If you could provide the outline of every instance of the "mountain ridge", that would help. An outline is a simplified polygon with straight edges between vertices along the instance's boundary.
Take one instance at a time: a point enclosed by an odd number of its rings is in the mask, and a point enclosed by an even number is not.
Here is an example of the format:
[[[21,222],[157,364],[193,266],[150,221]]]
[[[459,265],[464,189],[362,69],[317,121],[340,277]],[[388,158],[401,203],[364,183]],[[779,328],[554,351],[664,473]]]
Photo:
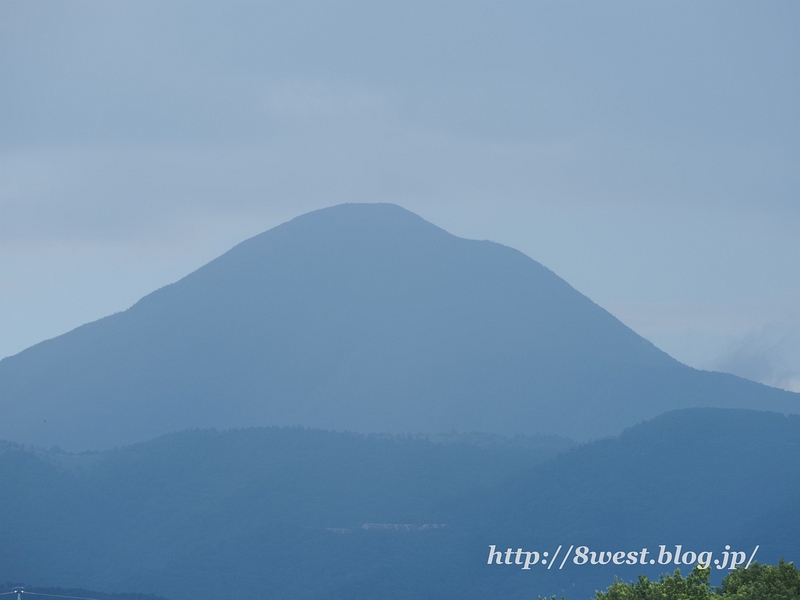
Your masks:
[[[722,556],[725,546],[750,552],[759,544],[757,561],[798,560],[800,527],[796,514],[800,485],[800,416],[727,409],[688,409],[670,412],[626,430],[618,436],[572,447],[554,439],[503,440],[487,445],[464,439],[445,444],[400,436],[394,438],[299,428],[254,428],[226,431],[183,431],[110,451],[81,455],[33,450],[0,442],[0,479],[15,493],[0,494],[0,579],[50,586],[79,587],[111,591],[132,589],[176,599],[212,599],[234,589],[238,598],[528,598],[543,594],[585,599],[612,582],[615,575],[628,580],[674,570],[675,564],[595,565],[570,562],[564,567],[523,569],[518,565],[486,565],[489,546],[540,552],[585,545],[595,551],[649,551],[655,558],[660,544]],[[715,569],[711,576],[717,581],[728,571]]]
[[[455,430],[509,434],[551,433],[582,440],[618,433],[624,427],[677,407],[711,406],[798,411],[800,396],[723,374],[695,371],[671,358],[536,261],[518,251],[492,242],[460,239],[393,204],[349,204],[310,212],[243,242],[189,275],[148,295],[127,310],[88,324],[0,361],[0,405],[7,417],[0,425],[0,437],[22,442],[78,448],[106,448],[185,428],[293,425],[366,432],[429,433]]]

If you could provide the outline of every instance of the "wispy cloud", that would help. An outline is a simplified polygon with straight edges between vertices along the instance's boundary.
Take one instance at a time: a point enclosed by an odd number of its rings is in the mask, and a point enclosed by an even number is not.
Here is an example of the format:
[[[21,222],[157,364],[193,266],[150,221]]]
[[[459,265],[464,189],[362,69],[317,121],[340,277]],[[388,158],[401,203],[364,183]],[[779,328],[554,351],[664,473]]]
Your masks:
[[[716,365],[717,369],[773,386],[800,393],[800,322],[792,323],[774,323],[750,333],[733,344],[725,354],[719,358]]]

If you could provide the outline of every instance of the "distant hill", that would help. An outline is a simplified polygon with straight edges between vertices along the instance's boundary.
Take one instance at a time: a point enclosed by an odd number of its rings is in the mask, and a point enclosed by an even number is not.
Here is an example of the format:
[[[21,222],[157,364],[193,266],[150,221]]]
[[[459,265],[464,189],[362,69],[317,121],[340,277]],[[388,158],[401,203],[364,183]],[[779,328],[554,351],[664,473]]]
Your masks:
[[[337,430],[402,433],[435,432],[550,433],[585,440],[617,433],[628,426],[671,409],[687,407],[741,407],[800,413],[800,396],[720,373],[700,372],[678,363],[538,263],[519,252],[495,243],[457,238],[396,205],[340,205],[307,214],[246,241],[176,283],[148,295],[130,309],[89,324],[0,361],[0,437],[20,442],[74,449],[102,449],[192,427],[238,427],[256,425],[297,425]]]
[[[46,588],[18,585],[11,585],[10,582],[4,584],[0,584],[0,594],[7,594],[21,588],[25,588],[23,596],[30,600],[47,600],[51,597],[57,598],[60,597],[72,598],[76,600],[167,600],[158,596],[133,593],[125,593],[109,594],[92,590],[77,588]],[[16,596],[8,595],[13,598],[16,598]]]
[[[719,560],[726,545],[737,551],[751,552],[758,545],[757,561],[776,564],[781,557],[800,562],[800,519],[796,518],[800,499],[800,416],[741,410],[691,409],[671,412],[623,432],[617,439],[602,440],[574,449],[542,465],[512,477],[474,501],[463,520],[484,521],[481,531],[501,546],[555,547],[559,544],[585,545],[594,551],[639,550],[644,546],[656,551],[661,544],[674,553],[675,545],[682,545],[683,551],[713,550]],[[639,572],[654,576],[678,568],[674,563],[668,566],[594,566],[595,572],[607,574],[603,585],[610,585],[615,574],[633,581]],[[568,591],[575,584],[592,589],[591,567],[584,575],[567,565],[564,570],[541,578],[554,590]],[[506,573],[509,593],[529,589],[530,581],[522,574]],[[712,578],[718,584],[724,572],[714,571]]]
[[[541,463],[573,445],[567,440],[542,436],[509,438],[464,436],[433,442],[422,437],[362,435],[290,428],[273,428],[227,431],[187,431],[105,453],[68,454],[55,451],[32,451],[15,444],[0,443],[0,581],[19,581],[34,585],[93,588],[108,591],[135,589],[178,599],[309,597],[353,583],[364,585],[361,561],[368,580],[383,561],[407,563],[394,574],[413,573],[419,557],[404,556],[403,545],[429,541],[433,552],[451,535],[453,508],[479,490],[499,484],[504,478]]]
[[[759,543],[758,561],[800,560],[800,521],[795,517],[800,495],[800,417],[740,410],[692,409],[673,412],[627,430],[619,437],[575,447],[557,438],[537,437],[429,440],[404,436],[386,437],[286,428],[183,432],[113,451],[82,454],[32,451],[13,444],[0,445],[0,579],[42,585],[117,591],[134,589],[178,600],[212,600],[219,597],[317,599],[438,598],[523,600],[562,592],[570,600],[584,599],[618,575],[626,578],[675,570],[675,565],[566,565],[563,570],[486,564],[489,546],[554,552],[558,545],[586,545],[596,551],[638,551],[643,547],[712,551],[720,559],[725,545],[750,552]]]

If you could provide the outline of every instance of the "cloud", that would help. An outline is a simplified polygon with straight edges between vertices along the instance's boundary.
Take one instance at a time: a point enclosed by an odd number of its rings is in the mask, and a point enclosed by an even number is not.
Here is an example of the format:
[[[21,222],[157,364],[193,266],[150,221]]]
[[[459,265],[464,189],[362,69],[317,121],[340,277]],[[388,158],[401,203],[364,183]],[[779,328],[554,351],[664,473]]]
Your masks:
[[[773,323],[748,334],[733,344],[725,354],[719,358],[715,366],[719,370],[731,373],[769,385],[800,393],[800,322],[783,323]]]

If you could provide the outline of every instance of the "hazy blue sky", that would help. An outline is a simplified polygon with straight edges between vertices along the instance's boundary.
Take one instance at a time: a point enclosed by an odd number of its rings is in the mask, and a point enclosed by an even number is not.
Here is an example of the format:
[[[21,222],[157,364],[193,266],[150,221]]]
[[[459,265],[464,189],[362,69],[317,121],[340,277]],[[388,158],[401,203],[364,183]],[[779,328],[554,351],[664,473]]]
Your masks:
[[[722,369],[800,391],[800,3],[792,2],[431,2],[47,2],[5,0],[0,6],[0,357],[130,305],[147,292],[177,279],[246,238],[309,210],[343,202],[396,202],[460,236],[491,239],[517,248],[549,267],[631,327],[679,359],[697,367]]]

